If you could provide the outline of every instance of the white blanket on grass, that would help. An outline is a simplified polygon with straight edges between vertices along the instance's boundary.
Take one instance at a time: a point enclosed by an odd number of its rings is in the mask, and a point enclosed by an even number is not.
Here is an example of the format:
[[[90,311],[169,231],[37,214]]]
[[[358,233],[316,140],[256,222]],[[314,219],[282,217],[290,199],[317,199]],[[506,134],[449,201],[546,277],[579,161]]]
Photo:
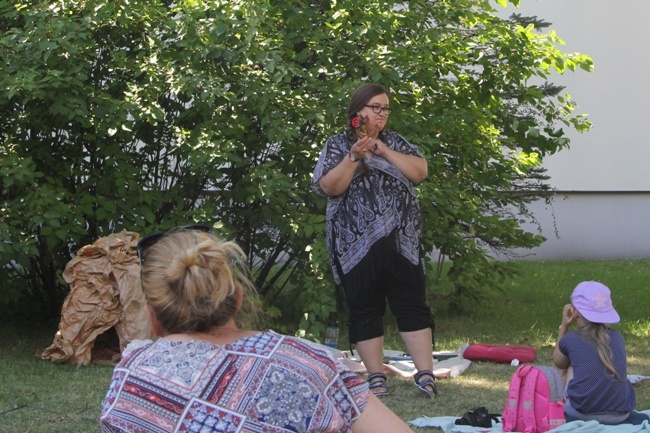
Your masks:
[[[462,353],[468,345],[464,344],[457,351],[451,352],[432,352],[434,367],[433,373],[436,378],[454,378],[459,376],[470,366],[471,361],[462,357]],[[384,369],[384,373],[388,375],[394,374],[405,378],[409,378],[415,375],[417,371],[413,362],[407,354],[401,351],[389,350],[384,350]],[[354,372],[365,375],[367,371],[358,354],[354,355],[349,351],[341,351],[332,347],[323,346],[336,358]],[[440,357],[444,359],[440,362],[436,357]]]
[[[640,425],[622,424],[613,426],[601,424],[596,421],[571,421],[548,432],[551,433],[640,433],[650,433],[650,425],[646,420]],[[441,429],[446,433],[502,433],[502,423],[496,423],[492,428],[480,427],[474,427],[462,425],[455,425],[455,421],[458,417],[443,416],[439,417],[421,417],[407,423],[415,427],[436,427]],[[639,411],[650,416],[650,410]]]

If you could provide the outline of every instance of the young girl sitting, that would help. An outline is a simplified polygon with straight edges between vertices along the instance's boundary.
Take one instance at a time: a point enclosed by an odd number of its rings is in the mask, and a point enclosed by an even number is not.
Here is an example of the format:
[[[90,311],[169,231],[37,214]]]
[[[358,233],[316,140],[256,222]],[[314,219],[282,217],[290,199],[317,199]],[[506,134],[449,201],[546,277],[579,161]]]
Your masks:
[[[587,281],[577,285],[571,296],[571,304],[564,305],[562,322],[553,356],[554,365],[566,371],[566,401],[564,410],[567,422],[577,420],[595,420],[601,423],[610,425],[627,423],[632,424],[641,424],[650,418],[645,414],[634,411],[636,404],[636,397],[632,385],[627,378],[627,362],[624,338],[618,331],[608,328],[607,325],[618,323],[621,319],[612,304],[609,288],[599,282]],[[567,332],[572,322],[577,326],[577,331]]]

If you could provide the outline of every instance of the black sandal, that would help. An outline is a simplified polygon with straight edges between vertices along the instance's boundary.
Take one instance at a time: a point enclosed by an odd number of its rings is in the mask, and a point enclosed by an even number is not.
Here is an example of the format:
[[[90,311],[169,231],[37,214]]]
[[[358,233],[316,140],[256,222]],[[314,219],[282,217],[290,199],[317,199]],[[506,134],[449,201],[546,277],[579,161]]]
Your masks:
[[[386,383],[387,377],[385,374],[379,373],[376,373],[369,375],[367,380],[369,384],[369,388],[372,393],[377,397],[388,396],[389,394],[388,388]]]
[[[431,371],[426,370],[422,370],[415,374],[414,378],[415,380],[415,386],[424,394],[429,398],[433,397],[437,397],[438,393],[435,383],[435,377]]]

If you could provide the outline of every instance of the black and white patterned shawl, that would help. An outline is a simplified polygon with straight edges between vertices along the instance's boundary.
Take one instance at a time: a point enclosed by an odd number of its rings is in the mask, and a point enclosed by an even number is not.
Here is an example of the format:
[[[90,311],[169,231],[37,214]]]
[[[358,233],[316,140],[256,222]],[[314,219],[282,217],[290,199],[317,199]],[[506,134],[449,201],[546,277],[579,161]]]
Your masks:
[[[342,274],[347,274],[368,252],[371,246],[379,240],[389,236],[394,249],[416,266],[420,261],[420,240],[422,228],[422,220],[419,205],[412,183],[395,167],[382,157],[372,154],[370,159],[361,161],[357,166],[354,177],[345,193],[339,196],[328,196],[326,216],[327,244],[336,284],[340,284],[340,276],[334,263],[340,263]],[[346,157],[351,146],[347,131],[328,138],[316,165],[312,179],[312,187],[320,195],[326,195],[319,186],[319,180]],[[382,131],[379,137],[389,148],[404,154],[422,156],[417,148],[396,132],[390,131]]]

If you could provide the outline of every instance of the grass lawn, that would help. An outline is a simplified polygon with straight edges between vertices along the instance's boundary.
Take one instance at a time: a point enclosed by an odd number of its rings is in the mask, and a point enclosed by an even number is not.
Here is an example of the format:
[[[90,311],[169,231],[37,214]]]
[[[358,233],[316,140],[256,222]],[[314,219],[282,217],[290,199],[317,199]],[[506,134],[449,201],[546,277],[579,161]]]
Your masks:
[[[437,350],[457,350],[462,343],[473,342],[534,346],[538,352],[535,364],[552,365],[551,356],[564,304],[569,302],[569,294],[578,282],[591,279],[600,281],[612,288],[614,304],[623,321],[615,327],[622,332],[627,341],[629,374],[650,375],[650,314],[647,301],[650,285],[650,260],[625,261],[519,262],[520,275],[507,282],[503,293],[490,293],[481,303],[466,305],[468,311],[462,314],[451,313],[442,300],[433,302],[437,328],[436,336]],[[100,408],[112,371],[111,366],[93,365],[79,368],[69,365],[58,365],[36,359],[35,354],[52,343],[57,324],[43,325],[2,322],[0,329],[0,433],[34,433],[57,432],[82,433],[97,431]],[[473,406],[486,406],[490,412],[500,413],[503,409],[509,380],[516,367],[488,362],[474,362],[459,378],[438,380],[439,397],[433,400],[422,398],[409,380],[393,377],[388,378],[392,395],[382,400],[406,421],[423,416],[460,416]],[[635,385],[639,409],[650,409],[650,380]],[[404,350],[389,325],[386,349]],[[444,281],[433,296],[443,299],[438,293],[444,292]],[[423,433],[432,432],[436,429],[417,429]]]
[[[84,367],[76,367],[72,365],[57,364],[37,359],[35,354],[51,345],[58,322],[51,326],[7,323],[3,323],[0,328],[0,419],[0,433],[43,433],[66,432],[75,433],[99,431],[98,417],[101,406],[112,372],[112,367],[104,365],[91,365]]]

